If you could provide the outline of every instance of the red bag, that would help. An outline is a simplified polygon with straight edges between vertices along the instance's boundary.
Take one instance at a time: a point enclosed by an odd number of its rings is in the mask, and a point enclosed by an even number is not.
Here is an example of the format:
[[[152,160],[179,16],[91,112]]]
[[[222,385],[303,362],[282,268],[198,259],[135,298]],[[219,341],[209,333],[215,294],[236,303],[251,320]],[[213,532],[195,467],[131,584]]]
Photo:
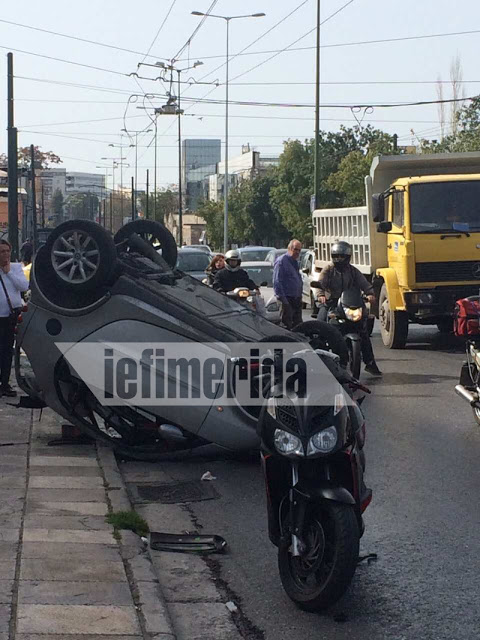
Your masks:
[[[465,336],[480,335],[480,296],[472,296],[467,298],[461,299],[456,302],[454,317],[454,332],[456,336]]]

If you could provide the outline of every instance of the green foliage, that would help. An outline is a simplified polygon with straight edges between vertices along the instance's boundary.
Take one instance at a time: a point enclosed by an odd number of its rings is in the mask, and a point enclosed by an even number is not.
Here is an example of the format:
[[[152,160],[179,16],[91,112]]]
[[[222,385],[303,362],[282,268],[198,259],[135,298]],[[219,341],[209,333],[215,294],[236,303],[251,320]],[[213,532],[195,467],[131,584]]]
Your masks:
[[[62,163],[61,158],[51,151],[43,152],[38,146],[34,146],[34,163],[36,169],[43,169],[47,168],[52,164],[57,164]],[[18,150],[18,165],[21,167],[28,167],[31,163],[30,147],[20,147]],[[0,166],[6,166],[8,161],[8,155],[3,153],[0,156]]]
[[[120,511],[107,514],[106,519],[107,523],[112,525],[116,531],[119,530],[128,530],[132,531],[140,536],[146,536],[149,532],[149,527],[146,521],[138,514],[134,511]]]
[[[95,194],[85,193],[76,193],[68,196],[65,200],[64,208],[70,219],[78,219],[80,218],[94,220],[98,212],[99,204],[99,199]]]
[[[56,217],[57,221],[61,221],[63,215],[64,199],[62,192],[58,189],[53,193],[52,204],[52,212]]]
[[[178,211],[178,193],[167,189],[163,190],[157,190],[155,199],[155,193],[149,193],[149,218],[163,223],[167,215]],[[146,212],[146,194],[140,195],[141,201],[141,208],[143,212]]]
[[[223,201],[218,202],[210,201],[205,201],[199,206],[197,213],[205,220],[207,229],[207,234],[209,245],[217,250],[223,249],[224,235],[224,206]]]
[[[446,136],[441,140],[421,140],[421,152],[426,153],[467,152],[480,150],[480,96],[470,101],[469,104],[465,105],[457,112],[456,117],[457,124],[456,133]]]

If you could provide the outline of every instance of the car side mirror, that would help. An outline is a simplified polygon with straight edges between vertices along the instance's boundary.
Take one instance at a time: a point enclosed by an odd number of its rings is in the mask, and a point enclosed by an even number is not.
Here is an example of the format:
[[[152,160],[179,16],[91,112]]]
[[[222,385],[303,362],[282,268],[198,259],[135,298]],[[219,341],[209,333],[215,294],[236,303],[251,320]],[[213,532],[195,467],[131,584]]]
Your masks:
[[[321,289],[322,287],[322,285],[317,281],[313,281],[310,283],[310,287],[316,289]]]
[[[377,232],[383,233],[387,233],[391,231],[392,229],[392,222],[390,221],[384,221],[377,224]]]
[[[379,223],[385,220],[385,197],[383,193],[378,194],[372,194],[372,217],[373,221]]]

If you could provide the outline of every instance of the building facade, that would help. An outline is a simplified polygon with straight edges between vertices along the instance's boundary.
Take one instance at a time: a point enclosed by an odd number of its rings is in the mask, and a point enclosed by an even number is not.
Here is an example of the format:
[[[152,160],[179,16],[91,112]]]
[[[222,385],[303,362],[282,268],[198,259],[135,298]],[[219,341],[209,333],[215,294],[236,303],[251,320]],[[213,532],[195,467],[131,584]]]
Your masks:
[[[200,201],[208,199],[208,177],[212,174],[216,173],[216,167],[221,159],[221,141],[218,139],[186,139],[182,141],[182,197],[183,207],[185,211],[197,211]]]

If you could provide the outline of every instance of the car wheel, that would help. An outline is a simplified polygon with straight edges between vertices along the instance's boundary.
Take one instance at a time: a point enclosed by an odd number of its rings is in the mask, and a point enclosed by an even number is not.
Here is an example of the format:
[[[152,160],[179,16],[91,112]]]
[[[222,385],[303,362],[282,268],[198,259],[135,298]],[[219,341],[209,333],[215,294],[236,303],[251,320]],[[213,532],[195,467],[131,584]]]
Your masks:
[[[164,225],[156,221],[150,220],[134,220],[121,227],[114,237],[115,244],[118,245],[128,240],[131,235],[135,233],[150,244],[157,251],[161,250],[163,258],[171,268],[174,268],[177,260],[177,246],[173,236]],[[128,242],[126,242],[126,250],[128,250]]]
[[[78,293],[86,293],[91,292],[106,284],[113,274],[116,262],[116,249],[111,234],[95,222],[87,220],[70,220],[61,224],[52,231],[49,236],[43,250],[47,258],[43,263],[48,272],[51,287]]]

